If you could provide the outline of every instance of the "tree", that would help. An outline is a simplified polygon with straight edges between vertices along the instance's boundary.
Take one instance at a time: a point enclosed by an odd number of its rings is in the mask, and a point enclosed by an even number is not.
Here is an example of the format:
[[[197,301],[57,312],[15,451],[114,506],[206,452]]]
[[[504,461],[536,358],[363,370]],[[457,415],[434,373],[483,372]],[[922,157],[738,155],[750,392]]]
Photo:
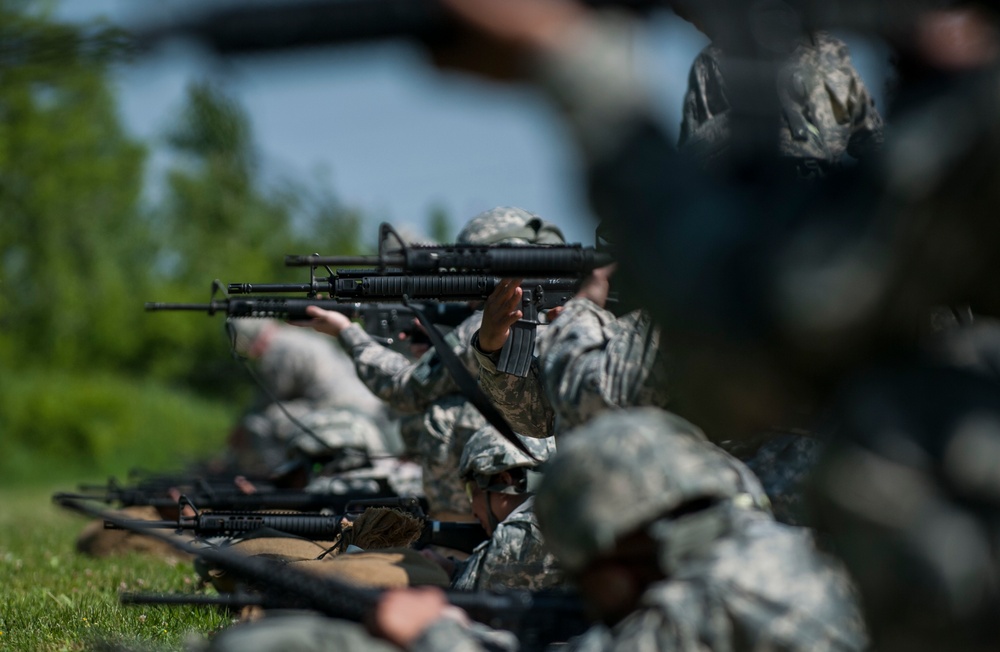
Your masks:
[[[133,366],[142,355],[137,294],[145,288],[143,250],[151,242],[146,223],[136,219],[146,153],[144,147],[129,137],[121,127],[107,80],[107,67],[127,54],[117,44],[117,31],[97,26],[81,28],[56,23],[27,14],[24,3],[0,1],[0,148],[0,289],[2,293],[0,353],[10,364],[50,364],[68,368],[85,368],[93,364]]]

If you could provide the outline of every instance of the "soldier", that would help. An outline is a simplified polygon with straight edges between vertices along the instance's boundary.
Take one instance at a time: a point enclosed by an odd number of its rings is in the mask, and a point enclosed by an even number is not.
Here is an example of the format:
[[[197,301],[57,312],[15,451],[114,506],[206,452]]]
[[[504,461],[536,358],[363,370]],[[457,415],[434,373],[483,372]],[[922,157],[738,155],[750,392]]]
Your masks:
[[[534,512],[535,467],[549,458],[555,451],[554,439],[521,438],[534,456],[533,460],[515,447],[488,425],[476,432],[467,442],[460,461],[459,474],[464,481],[473,513],[491,537],[476,548],[468,559],[456,562],[431,552],[425,553],[440,564],[452,578],[452,588],[466,590],[545,589],[562,585],[563,579],[550,552],[544,547]]]
[[[290,442],[302,436],[304,423],[313,423],[336,445],[336,434],[330,425],[335,415],[345,412],[358,422],[342,432],[353,444],[362,440],[372,452],[381,454],[398,447],[391,434],[393,427],[384,406],[350,371],[350,362],[342,350],[321,337],[269,319],[234,319],[226,322],[232,333],[234,352],[253,362],[253,374],[261,387],[229,437],[231,464],[241,472],[269,471],[284,463]],[[352,418],[338,418],[347,424]]]
[[[467,499],[461,482],[455,472],[465,443],[471,435],[486,424],[485,419],[460,393],[457,385],[433,348],[415,363],[375,342],[363,329],[338,313],[311,307],[307,310],[314,318],[310,325],[317,330],[339,338],[344,348],[353,357],[357,374],[375,394],[400,413],[421,414],[422,428],[407,428],[407,449],[416,453],[423,468],[425,493],[433,516],[444,521],[467,518]],[[529,212],[515,207],[497,207],[477,215],[458,233],[457,242],[465,244],[562,244],[564,239],[559,229]],[[475,377],[479,366],[469,348],[469,340],[482,321],[482,312],[478,311],[449,333],[446,340]]]
[[[549,465],[539,488],[536,505],[543,534],[562,566],[574,579],[589,610],[599,623],[564,649],[595,650],[864,650],[868,644],[849,578],[836,564],[816,550],[809,531],[776,523],[755,501],[744,479],[749,475],[742,464],[699,436],[696,428],[676,416],[652,408],[604,414],[568,436]],[[410,650],[479,649],[476,636],[456,620],[442,617],[444,598],[435,591],[414,591],[387,595],[376,611],[375,628],[390,641]]]
[[[824,175],[829,168],[838,165],[846,154],[858,159],[868,156],[881,146],[883,139],[883,120],[851,60],[846,44],[826,32],[814,31],[801,37],[779,71],[778,84],[782,113],[779,131],[779,151],[793,163],[800,177],[811,178]],[[730,140],[728,113],[730,109],[723,72],[726,66],[724,51],[713,43],[701,52],[692,65],[684,102],[679,147],[690,148],[709,165],[719,156]],[[698,26],[697,12],[679,3],[675,11]]]

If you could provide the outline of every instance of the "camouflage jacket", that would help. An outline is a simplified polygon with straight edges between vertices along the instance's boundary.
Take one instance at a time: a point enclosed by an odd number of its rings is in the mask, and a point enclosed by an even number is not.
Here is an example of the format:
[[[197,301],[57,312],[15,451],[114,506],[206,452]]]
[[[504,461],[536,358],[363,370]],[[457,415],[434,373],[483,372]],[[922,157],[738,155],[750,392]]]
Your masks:
[[[351,361],[341,348],[326,337],[307,330],[285,326],[278,329],[271,335],[266,349],[256,362],[257,373],[267,390],[255,398],[255,406],[261,409],[275,401],[303,400],[314,407],[337,407],[348,408],[373,416],[381,415],[385,407],[351,372]]]
[[[402,433],[405,448],[421,464],[424,492],[432,514],[442,512],[468,513],[469,507],[463,484],[457,473],[458,463],[467,439],[487,422],[459,392],[458,386],[433,348],[414,364],[401,354],[377,343],[359,326],[353,325],[341,333],[340,340],[354,359],[357,374],[376,395],[397,410],[414,416],[404,422]],[[476,312],[446,336],[446,340],[475,377],[478,373],[478,364],[469,345],[471,335],[481,326],[482,312]]]
[[[858,651],[868,649],[868,639],[851,582],[843,570],[816,550],[809,532],[774,522],[764,515],[747,513],[737,525],[737,531],[721,539],[697,557],[688,559],[674,576],[651,586],[642,597],[638,608],[612,628],[597,625],[559,649],[577,652],[615,651],[662,652],[734,652],[742,650],[770,650],[811,652]],[[495,639],[485,639],[474,630],[465,630],[455,621],[441,619],[426,630],[410,650],[419,651],[500,649]]]
[[[576,298],[566,302],[563,313],[538,335],[537,356],[527,377],[521,378],[497,371],[494,357],[472,347],[480,365],[480,386],[504,414],[516,431],[524,436],[543,437],[561,433],[585,422],[607,409],[635,406],[665,406],[667,402],[665,379],[665,365],[659,344],[659,331],[644,312],[635,311],[619,318],[588,300]]]
[[[860,159],[880,147],[883,140],[883,121],[852,62],[846,44],[824,32],[814,32],[803,40],[780,70],[778,86],[783,118],[779,130],[779,149],[784,156],[826,163],[837,163],[845,153]],[[729,105],[723,73],[725,54],[717,47],[711,44],[701,52],[692,65],[684,104],[679,145],[696,148],[708,157],[723,150],[729,141],[728,109]]]
[[[470,557],[458,564],[452,582],[452,589],[479,591],[500,591],[512,589],[538,590],[554,588],[564,583],[563,577],[552,554],[545,549],[533,509],[534,498],[530,497],[499,524],[490,539],[477,546]]]
[[[376,343],[359,325],[353,325],[340,333],[340,341],[353,358],[357,374],[373,393],[401,413],[417,413],[426,409],[432,402],[445,396],[459,393],[459,388],[445,367],[436,351],[432,348],[414,364],[402,354]],[[478,363],[471,351],[469,343],[472,335],[481,326],[482,312],[478,310],[445,337],[455,353],[466,365],[474,377],[478,374]]]

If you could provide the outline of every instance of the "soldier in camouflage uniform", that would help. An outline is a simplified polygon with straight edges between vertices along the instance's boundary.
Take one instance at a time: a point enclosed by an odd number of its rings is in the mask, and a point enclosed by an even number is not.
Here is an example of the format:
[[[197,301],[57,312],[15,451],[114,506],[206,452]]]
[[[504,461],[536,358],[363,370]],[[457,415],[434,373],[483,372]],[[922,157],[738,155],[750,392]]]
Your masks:
[[[633,406],[669,407],[667,354],[660,348],[660,332],[645,311],[634,311],[619,317],[604,308],[609,281],[604,270],[602,277],[590,279],[591,285],[603,286],[596,292],[583,292],[565,305],[561,315],[538,340],[539,359],[529,378],[522,379],[496,371],[496,363],[503,340],[491,335],[488,351],[481,346],[481,333],[473,340],[481,367],[480,384],[518,431],[530,436],[556,435],[583,423],[604,410]],[[784,115],[778,137],[780,154],[794,163],[800,177],[818,176],[848,153],[858,159],[881,147],[883,124],[843,42],[821,31],[804,36],[781,69],[778,86]],[[780,521],[802,523],[801,485],[820,454],[819,443],[796,430],[759,433],[730,449],[762,477]],[[707,162],[729,143],[728,102],[720,64],[723,53],[715,45],[707,47],[693,63],[684,105],[680,144]],[[697,14],[680,3],[675,9],[682,16],[697,22]],[[498,289],[498,300],[513,299],[514,287]],[[715,433],[718,442],[727,440],[725,433]]]
[[[883,140],[883,121],[851,60],[846,43],[824,32],[812,32],[802,38],[779,72],[778,86],[783,118],[779,130],[779,149],[782,155],[793,160],[801,177],[810,178],[821,175],[831,166],[840,162],[845,153],[855,158],[863,158],[879,148]],[[730,107],[723,74],[725,54],[714,44],[705,48],[692,64],[683,109],[679,146],[691,148],[709,164],[730,142],[728,112]]]
[[[476,433],[466,444],[458,472],[465,482],[474,514],[491,537],[479,545],[468,559],[456,563],[452,571],[452,588],[466,590],[547,589],[561,585],[564,580],[550,552],[544,547],[535,516],[533,486],[534,468],[555,453],[554,439],[521,438],[537,460],[533,460],[516,448],[489,425]]]
[[[530,437],[558,436],[608,410],[645,406],[665,408],[669,404],[667,352],[660,345],[660,332],[645,311],[632,311],[619,318],[603,307],[608,294],[610,269],[599,269],[584,281],[579,292],[540,334],[537,341],[537,355],[527,377],[521,378],[498,371],[496,365],[503,338],[486,337],[496,351],[484,352],[482,341],[492,312],[507,316],[518,291],[515,282],[503,283],[489,299],[484,314],[484,326],[473,337],[473,350],[480,365],[480,385],[518,432]],[[771,431],[733,441],[713,439],[748,465],[761,478],[778,520],[799,525],[803,520],[802,483],[820,455],[819,441],[811,437],[786,431]],[[509,322],[498,320],[499,329],[509,327]],[[501,304],[494,311],[491,303]]]
[[[308,312],[315,318],[311,324],[316,329],[339,338],[343,346],[353,357],[357,374],[373,393],[399,412],[420,415],[417,422],[404,430],[407,448],[418,457],[423,468],[425,493],[433,516],[455,519],[467,514],[468,504],[463,485],[455,472],[465,443],[472,434],[486,424],[485,419],[464,398],[433,348],[414,364],[400,354],[379,345],[363,329],[340,314],[310,307]],[[477,215],[458,233],[457,242],[468,244],[553,244],[565,242],[557,228],[523,209],[511,207],[497,207]],[[475,378],[479,366],[469,348],[469,340],[482,321],[482,311],[477,311],[451,332],[445,339]]]
[[[567,437],[549,466],[539,488],[536,507],[547,543],[567,572],[575,577],[588,608],[601,622],[561,650],[700,651],[709,650],[863,650],[868,646],[865,630],[848,576],[816,549],[809,531],[776,523],[766,511],[758,508],[743,482],[740,463],[710,443],[691,434],[697,430],[679,418],[652,408],[602,415]],[[401,608],[400,596],[417,600],[405,630],[395,630],[388,610],[377,611],[378,630],[390,640],[414,651],[482,649],[477,634],[454,619],[435,617],[433,590],[388,596]]]
[[[339,447],[338,439],[344,439],[344,446],[359,446],[377,455],[398,447],[391,436],[392,426],[385,407],[351,372],[350,361],[340,348],[321,337],[272,320],[260,319],[233,319],[228,322],[236,352],[254,362],[254,372],[262,386],[231,435],[230,446],[234,464],[241,471],[270,470],[284,462],[290,445],[305,435],[299,424],[315,426],[330,446]]]

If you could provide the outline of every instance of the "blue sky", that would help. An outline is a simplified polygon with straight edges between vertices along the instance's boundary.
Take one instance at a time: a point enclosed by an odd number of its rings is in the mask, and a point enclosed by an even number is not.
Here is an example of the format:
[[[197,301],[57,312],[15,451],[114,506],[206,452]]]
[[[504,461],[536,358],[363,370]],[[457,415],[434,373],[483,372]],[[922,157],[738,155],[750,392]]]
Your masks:
[[[192,81],[206,78],[217,82],[243,104],[251,119],[266,175],[272,178],[305,175],[326,177],[339,197],[373,217],[368,230],[373,243],[377,221],[386,220],[400,227],[421,230],[432,206],[442,206],[449,212],[456,228],[479,211],[498,205],[520,205],[561,226],[570,240],[593,244],[593,223],[578,185],[574,153],[557,117],[531,89],[503,87],[454,74],[443,74],[430,67],[419,49],[404,42],[323,49],[309,54],[270,56],[221,61],[182,43],[171,46],[116,72],[122,115],[129,130],[155,144],[183,102],[185,87]],[[637,57],[658,98],[665,124],[676,129],[690,62],[707,41],[687,23],[663,13],[637,35]],[[146,17],[151,4],[122,0],[62,0],[56,15],[75,22],[101,16],[125,23]],[[861,42],[849,41],[858,66],[875,93],[881,88],[874,50]],[[159,2],[155,11],[162,17],[183,9],[186,2]],[[152,179],[166,162],[162,154],[154,156]]]

